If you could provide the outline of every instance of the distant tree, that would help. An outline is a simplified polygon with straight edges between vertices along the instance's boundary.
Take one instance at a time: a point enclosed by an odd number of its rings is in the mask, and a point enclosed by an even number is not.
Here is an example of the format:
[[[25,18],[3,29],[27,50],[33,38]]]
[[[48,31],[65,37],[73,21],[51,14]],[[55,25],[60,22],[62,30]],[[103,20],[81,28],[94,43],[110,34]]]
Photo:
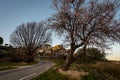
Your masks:
[[[3,39],[4,38],[0,37],[0,45],[4,44],[3,43]]]
[[[65,37],[66,42],[69,42],[70,44],[70,52],[67,57],[64,65],[63,66],[63,70],[67,70],[70,65],[74,60],[73,54],[76,49],[80,47],[84,47],[84,53],[86,51],[86,47],[89,45],[91,45],[95,47],[108,48],[109,48],[110,44],[114,43],[115,42],[120,42],[120,16],[117,15],[120,15],[119,11],[120,9],[120,1],[118,0],[80,0],[53,0],[52,8],[56,11],[56,14],[48,21],[51,21],[51,25],[53,29],[55,29],[58,34]]]
[[[45,22],[36,23],[34,22],[30,22],[32,23],[23,24],[17,27],[15,31],[11,34],[10,41],[12,46],[19,47],[23,47],[21,48],[25,49],[25,53],[28,54],[26,55],[31,57],[31,60],[34,58],[32,57],[38,48],[42,45],[50,42],[51,40],[51,32],[48,28],[47,24],[45,24]]]

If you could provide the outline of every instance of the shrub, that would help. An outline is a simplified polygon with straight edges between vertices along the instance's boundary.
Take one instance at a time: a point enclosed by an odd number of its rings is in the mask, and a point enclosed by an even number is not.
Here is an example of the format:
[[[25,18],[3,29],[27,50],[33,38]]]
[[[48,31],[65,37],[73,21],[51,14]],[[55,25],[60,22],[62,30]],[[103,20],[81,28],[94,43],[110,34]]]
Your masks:
[[[17,53],[13,53],[12,55],[11,53],[12,61],[17,62],[25,61],[24,60],[25,55],[23,54]]]
[[[89,48],[86,50],[86,54],[85,55],[83,49],[79,49],[76,54],[75,57],[78,62],[82,63],[83,62],[87,62],[87,63],[91,62],[100,61],[107,60],[105,59],[106,53],[103,52],[96,48]]]
[[[23,62],[24,61],[29,63],[34,61],[34,60],[33,56],[29,56],[28,55],[24,56]]]

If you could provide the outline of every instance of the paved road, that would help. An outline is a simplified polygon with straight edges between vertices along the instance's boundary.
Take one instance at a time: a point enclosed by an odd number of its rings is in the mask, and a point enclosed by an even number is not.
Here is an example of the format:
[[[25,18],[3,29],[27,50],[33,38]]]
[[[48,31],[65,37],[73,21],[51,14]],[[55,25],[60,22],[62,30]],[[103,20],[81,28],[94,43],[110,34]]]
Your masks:
[[[28,80],[44,72],[50,68],[54,66],[54,63],[46,61],[42,60],[44,61],[41,61],[37,64],[33,66],[29,67],[28,67],[17,69],[5,71],[0,72],[0,80]]]

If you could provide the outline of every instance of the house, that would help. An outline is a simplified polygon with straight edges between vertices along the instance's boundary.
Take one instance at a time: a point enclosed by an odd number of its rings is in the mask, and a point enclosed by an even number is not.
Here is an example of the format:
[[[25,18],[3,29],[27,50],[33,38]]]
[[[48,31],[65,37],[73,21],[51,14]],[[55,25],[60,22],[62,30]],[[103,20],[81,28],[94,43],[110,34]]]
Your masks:
[[[50,48],[53,48],[51,49],[52,51],[51,55],[52,53],[52,56],[50,57],[55,58],[65,58],[67,56],[68,52],[63,46],[64,45],[56,45]]]
[[[45,57],[50,56],[51,52],[51,45],[47,44],[46,44],[41,47],[37,49],[37,53],[39,54],[38,57],[42,57],[40,56]]]
[[[51,46],[47,44],[48,45],[44,45],[42,48],[38,49],[38,53],[43,55],[40,56],[50,58],[59,58],[61,56],[65,56],[63,57],[67,56],[68,52],[63,46],[64,45],[56,45],[52,47]]]

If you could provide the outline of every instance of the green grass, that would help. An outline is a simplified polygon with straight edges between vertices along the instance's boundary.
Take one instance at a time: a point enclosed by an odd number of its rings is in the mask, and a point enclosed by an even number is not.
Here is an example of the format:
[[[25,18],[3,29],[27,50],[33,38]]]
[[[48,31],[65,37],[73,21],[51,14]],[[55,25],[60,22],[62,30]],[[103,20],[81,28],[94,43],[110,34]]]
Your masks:
[[[53,69],[51,69],[47,71],[37,77],[32,79],[33,80],[70,80],[69,77],[66,76],[59,73],[55,70]]]
[[[45,60],[53,62],[56,64],[55,67],[62,67],[64,63],[64,60],[54,59],[49,59],[43,58],[39,60]]]
[[[6,62],[2,63],[4,62],[0,63],[0,67],[3,66],[22,66],[31,65],[39,63],[37,61],[35,62],[28,63],[22,62]]]
[[[96,76],[93,74],[89,74],[84,76],[80,79],[83,80],[98,80]]]
[[[4,62],[0,63],[0,71],[13,69],[17,68],[17,66],[24,66],[33,65],[39,63],[36,61],[34,62],[29,63],[21,62],[6,62],[2,63]]]
[[[0,63],[0,66],[20,66],[24,65],[24,64],[13,62],[5,62],[3,63],[4,62]]]
[[[62,60],[51,59],[50,61],[51,61],[55,63],[56,63],[56,67],[61,67],[64,63],[64,61]]]
[[[60,73],[55,69],[51,69],[38,76],[30,80],[71,80],[69,77]],[[48,60],[56,63],[55,67],[61,67],[63,65],[64,61],[62,60],[50,59],[46,59]]]
[[[3,66],[5,67],[0,67],[0,71],[8,70],[17,68],[18,67],[7,66]]]

